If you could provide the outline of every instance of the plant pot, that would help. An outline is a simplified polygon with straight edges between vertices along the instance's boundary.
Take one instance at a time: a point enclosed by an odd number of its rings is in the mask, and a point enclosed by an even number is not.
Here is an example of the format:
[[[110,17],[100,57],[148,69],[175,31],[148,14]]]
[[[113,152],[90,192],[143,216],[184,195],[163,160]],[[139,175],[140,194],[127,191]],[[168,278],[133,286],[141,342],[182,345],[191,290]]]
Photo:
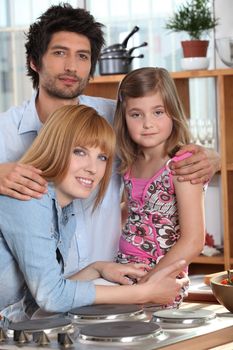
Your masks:
[[[188,41],[181,41],[181,43],[183,50],[183,56],[186,57],[206,57],[209,41],[205,40],[190,40]]]

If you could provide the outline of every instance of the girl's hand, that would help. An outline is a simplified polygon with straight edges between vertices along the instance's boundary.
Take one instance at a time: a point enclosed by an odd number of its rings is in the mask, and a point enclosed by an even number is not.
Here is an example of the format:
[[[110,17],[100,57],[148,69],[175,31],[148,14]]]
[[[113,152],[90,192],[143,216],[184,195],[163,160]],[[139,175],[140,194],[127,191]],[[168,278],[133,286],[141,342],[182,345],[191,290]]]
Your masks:
[[[199,183],[204,183],[211,179],[216,172],[220,170],[220,156],[215,150],[206,148],[205,147],[193,144],[191,144],[182,147],[175,155],[180,155],[186,152],[191,152],[193,155],[183,160],[171,163],[170,169],[171,168],[173,174],[178,176],[178,181],[190,181],[194,184]]]
[[[133,280],[138,280],[147,274],[147,272],[150,268],[146,264],[138,263],[133,264],[135,263],[122,264],[111,262],[97,262],[99,263],[95,263],[95,267],[98,271],[100,273],[101,277],[111,282],[119,283],[124,285],[133,284]]]

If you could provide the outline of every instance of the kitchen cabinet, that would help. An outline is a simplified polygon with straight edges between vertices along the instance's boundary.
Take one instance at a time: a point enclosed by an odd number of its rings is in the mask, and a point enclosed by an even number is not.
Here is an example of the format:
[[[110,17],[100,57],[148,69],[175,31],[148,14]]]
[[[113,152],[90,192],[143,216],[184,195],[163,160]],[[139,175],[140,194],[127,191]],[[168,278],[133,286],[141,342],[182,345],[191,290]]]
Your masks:
[[[218,271],[229,268],[233,266],[233,180],[233,138],[232,134],[233,126],[233,69],[227,69],[207,70],[174,72],[170,74],[174,80],[180,97],[183,103],[187,117],[190,115],[190,102],[189,79],[194,78],[214,78],[217,97],[218,133],[219,143],[219,151],[221,155],[221,203],[223,223],[222,228],[224,255],[210,257],[202,256],[197,257],[191,267],[195,273],[199,272],[206,273]],[[98,76],[91,80],[85,92],[87,95],[98,96],[115,99],[118,86],[124,75],[114,75],[110,76]]]

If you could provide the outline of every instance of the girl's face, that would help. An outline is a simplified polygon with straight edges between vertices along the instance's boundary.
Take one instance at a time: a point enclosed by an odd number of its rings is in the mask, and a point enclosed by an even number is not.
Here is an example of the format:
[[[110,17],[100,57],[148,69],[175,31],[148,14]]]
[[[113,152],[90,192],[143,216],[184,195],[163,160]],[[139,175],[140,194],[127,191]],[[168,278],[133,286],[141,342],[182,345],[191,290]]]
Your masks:
[[[87,198],[90,194],[97,186],[103,177],[105,173],[107,161],[107,156],[101,150],[99,147],[89,147],[77,147],[72,151],[70,165],[67,173],[65,177],[60,184],[56,185],[56,193],[58,202],[62,208],[67,205],[76,198]]]
[[[165,110],[164,104],[160,92],[149,94],[143,97],[135,98],[126,98],[126,122],[128,129],[130,135],[133,141],[137,144],[143,149],[149,148],[160,147],[163,151],[164,144],[171,134],[173,125],[172,119],[168,115]]]

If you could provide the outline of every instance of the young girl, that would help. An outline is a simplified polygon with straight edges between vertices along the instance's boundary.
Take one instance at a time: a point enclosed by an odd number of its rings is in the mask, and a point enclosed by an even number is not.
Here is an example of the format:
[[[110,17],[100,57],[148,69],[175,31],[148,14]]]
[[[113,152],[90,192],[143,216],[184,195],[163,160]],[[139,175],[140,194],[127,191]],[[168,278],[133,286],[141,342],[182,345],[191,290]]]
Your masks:
[[[184,258],[188,264],[201,252],[204,242],[204,226],[203,187],[200,183],[195,185],[188,182],[178,182],[169,167],[170,163],[189,157],[191,153],[186,153],[178,157],[174,157],[175,152],[182,146],[190,142],[190,138],[185,116],[173,81],[167,71],[161,68],[142,68],[130,72],[122,81],[119,88],[117,106],[114,123],[118,142],[118,151],[121,162],[120,171],[124,175],[125,197],[122,213],[123,228],[120,240],[117,261],[122,263],[131,262],[143,262],[149,264],[153,269],[142,281],[147,279],[150,275],[169,264],[173,263],[180,258]],[[172,306],[177,307],[183,298],[181,294]]]
[[[146,274],[142,269],[143,265],[137,267],[132,264],[128,266],[121,266],[115,263],[105,262],[95,262],[69,278],[64,277],[64,267],[66,263],[71,238],[75,230],[76,220],[72,201],[76,198],[86,198],[96,189],[95,208],[100,204],[106,190],[111,172],[115,143],[115,135],[111,126],[92,108],[80,105],[76,106],[65,106],[57,110],[47,121],[32,145],[21,160],[22,164],[29,164],[41,170],[44,177],[49,182],[48,191],[41,199],[32,199],[28,201],[22,201],[5,196],[0,196],[0,313],[11,318],[11,305],[25,297],[25,310],[27,317],[31,317],[38,312],[38,308],[50,312],[64,312],[76,307],[96,303],[139,303],[156,300],[165,302],[175,296],[185,282],[185,278],[180,284],[173,276],[174,272],[183,268],[184,262],[178,262],[175,266],[165,270],[167,277],[165,281],[161,281],[162,275],[153,276],[147,281],[135,287],[128,285],[126,275],[138,279]],[[126,285],[122,286],[97,286],[91,281],[100,277]],[[162,288],[155,290],[154,284],[159,282],[163,284]],[[14,315],[14,321],[22,319],[22,315]]]

